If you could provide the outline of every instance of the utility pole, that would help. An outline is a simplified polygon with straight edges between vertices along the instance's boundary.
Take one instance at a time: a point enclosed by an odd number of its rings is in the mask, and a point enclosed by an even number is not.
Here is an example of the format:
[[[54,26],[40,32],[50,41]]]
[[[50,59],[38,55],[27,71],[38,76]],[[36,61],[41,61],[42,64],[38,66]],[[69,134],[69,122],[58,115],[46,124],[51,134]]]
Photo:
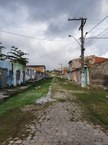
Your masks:
[[[68,21],[81,21],[81,26],[80,24],[79,30],[81,30],[81,86],[84,87],[86,86],[85,79],[84,66],[85,68],[84,63],[84,49],[85,51],[84,44],[84,38],[83,34],[84,36],[83,32],[84,34],[83,29],[86,22],[87,18],[80,17],[82,18],[78,18],[70,19],[68,17]]]

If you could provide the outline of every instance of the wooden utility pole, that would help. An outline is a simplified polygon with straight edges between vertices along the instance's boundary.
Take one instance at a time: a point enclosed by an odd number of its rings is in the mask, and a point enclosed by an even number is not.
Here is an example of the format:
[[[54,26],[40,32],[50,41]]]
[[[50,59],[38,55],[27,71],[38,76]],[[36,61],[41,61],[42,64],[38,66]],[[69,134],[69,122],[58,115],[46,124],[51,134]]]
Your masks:
[[[82,18],[78,18],[70,19],[68,17],[68,21],[81,21],[81,26],[80,24],[79,30],[81,30],[81,86],[84,87],[86,86],[85,79],[84,66],[85,68],[84,63],[84,49],[85,51],[84,44],[84,35],[83,37],[84,33],[83,35],[83,29],[86,22],[87,18],[86,18],[80,17]]]

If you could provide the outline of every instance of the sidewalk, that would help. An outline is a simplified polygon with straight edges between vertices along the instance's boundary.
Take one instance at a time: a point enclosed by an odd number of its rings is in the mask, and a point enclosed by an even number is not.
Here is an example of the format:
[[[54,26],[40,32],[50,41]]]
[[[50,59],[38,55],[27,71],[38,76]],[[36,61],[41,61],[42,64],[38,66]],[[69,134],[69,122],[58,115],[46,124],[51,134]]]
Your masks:
[[[10,88],[2,90],[0,90],[0,101],[2,101],[14,95],[24,91],[25,90],[26,90],[31,86],[29,85],[27,86],[23,86]]]

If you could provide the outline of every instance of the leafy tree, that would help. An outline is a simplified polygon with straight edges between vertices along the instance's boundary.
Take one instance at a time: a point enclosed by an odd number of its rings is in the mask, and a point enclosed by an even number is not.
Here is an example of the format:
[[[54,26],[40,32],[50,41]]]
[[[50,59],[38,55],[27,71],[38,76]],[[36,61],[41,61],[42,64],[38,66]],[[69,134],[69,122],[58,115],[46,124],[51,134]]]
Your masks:
[[[1,42],[0,43],[0,60],[4,60],[6,57],[6,55],[2,53],[2,50],[6,47],[3,46]]]
[[[25,53],[14,46],[12,46],[10,52],[7,52],[11,55],[8,55],[8,57],[10,60],[18,62],[24,65],[26,65],[28,63],[29,59],[23,56],[28,55],[28,53]]]

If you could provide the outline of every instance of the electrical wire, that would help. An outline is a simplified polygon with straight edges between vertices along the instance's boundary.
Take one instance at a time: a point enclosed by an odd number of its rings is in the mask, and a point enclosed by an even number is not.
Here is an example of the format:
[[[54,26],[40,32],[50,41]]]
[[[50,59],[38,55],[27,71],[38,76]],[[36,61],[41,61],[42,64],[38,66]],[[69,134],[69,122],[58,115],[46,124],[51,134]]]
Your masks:
[[[60,50],[60,49],[64,50],[62,49],[67,48],[68,48],[69,46],[73,44],[72,43],[68,44],[68,47],[67,47],[67,43],[64,47],[60,47],[59,49],[52,51],[48,53],[46,53],[40,56],[36,57],[36,59],[39,58],[47,56]]]
[[[105,32],[106,33],[108,31],[108,27],[106,28],[101,32],[95,36],[93,37],[99,37],[100,35],[103,36]],[[89,44],[90,42],[95,43],[92,41],[95,41],[93,38],[90,40],[86,43],[84,43],[89,45],[87,47],[92,44]],[[88,39],[87,37],[86,39]]]
[[[87,32],[86,31],[86,35],[92,31],[105,20],[108,16],[107,16],[103,19],[90,30]]]
[[[108,37],[89,37],[86,39],[108,39]]]
[[[7,31],[3,30],[0,29],[1,32],[9,34],[18,36],[27,38],[40,40],[45,41],[54,41],[59,42],[68,41],[70,40],[68,40],[64,39],[66,40],[62,39],[58,40],[48,39],[39,38],[39,37],[28,36],[20,34]]]

